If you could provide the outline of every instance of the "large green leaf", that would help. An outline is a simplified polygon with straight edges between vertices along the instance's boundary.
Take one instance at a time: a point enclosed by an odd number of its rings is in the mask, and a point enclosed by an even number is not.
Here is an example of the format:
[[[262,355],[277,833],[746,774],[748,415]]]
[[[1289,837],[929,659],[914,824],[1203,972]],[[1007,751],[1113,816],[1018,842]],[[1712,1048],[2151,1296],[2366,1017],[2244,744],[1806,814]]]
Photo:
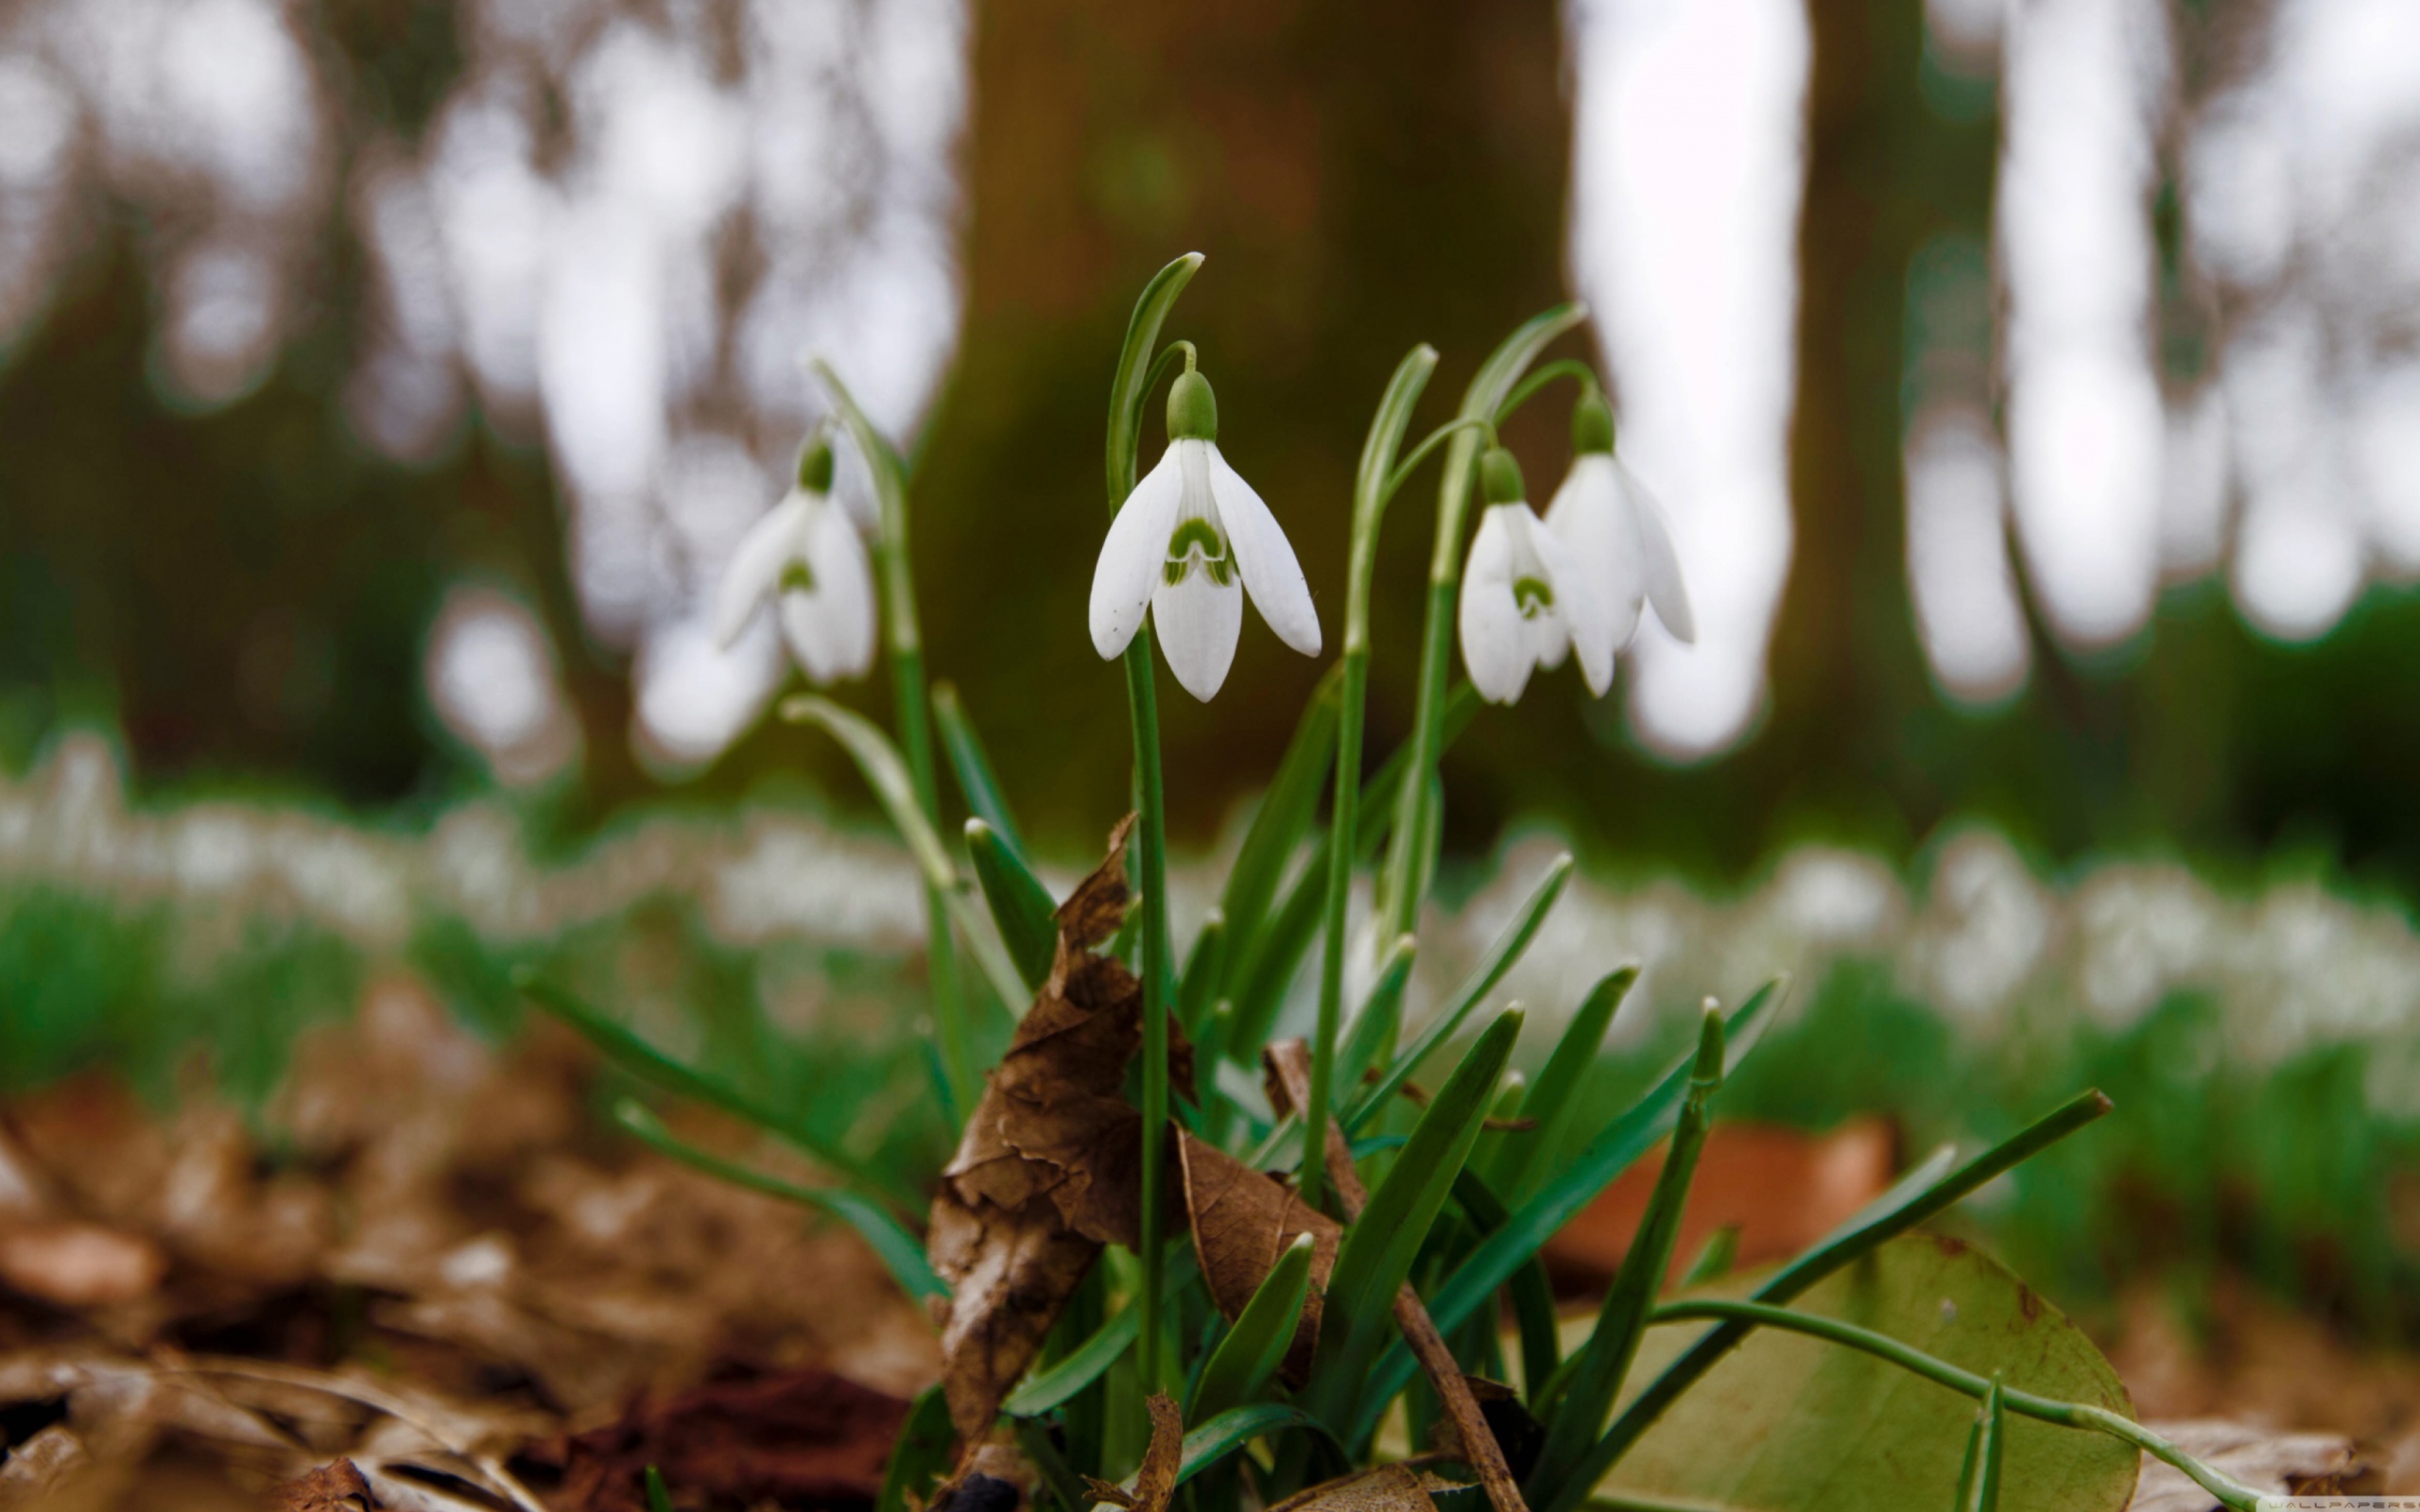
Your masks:
[[[970,862],[993,919],[1015,967],[1029,990],[1039,992],[1054,963],[1058,934],[1055,904],[1046,887],[1028,868],[1018,852],[981,816],[968,818],[965,829]]]
[[[1891,1512],[1948,1504],[1959,1488],[1975,1401],[1887,1362],[1822,1341],[1769,1329],[1756,1331],[1672,1404],[1603,1481],[1599,1490],[1740,1512]],[[2114,1371],[2080,1330],[1996,1262],[1956,1239],[1916,1233],[1896,1238],[1808,1290],[1794,1307],[1854,1323],[1982,1375],[2001,1374],[2010,1388],[2131,1415],[2129,1400]],[[2098,1434],[2010,1416],[2004,1422],[2000,1499],[2004,1512],[2116,1512],[2131,1500],[2140,1456],[2128,1445]],[[1693,1322],[1650,1329],[1634,1379],[1648,1379],[1706,1329]],[[1749,1288],[1737,1280],[1717,1291],[1737,1297]]]

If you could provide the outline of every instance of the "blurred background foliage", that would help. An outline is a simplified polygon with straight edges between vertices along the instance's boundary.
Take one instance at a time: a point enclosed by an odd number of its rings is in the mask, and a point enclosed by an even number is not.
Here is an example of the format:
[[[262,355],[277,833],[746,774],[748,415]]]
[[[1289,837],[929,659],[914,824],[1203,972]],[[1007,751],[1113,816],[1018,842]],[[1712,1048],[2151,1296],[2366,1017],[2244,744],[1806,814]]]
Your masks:
[[[1081,608],[1100,526],[1098,409],[1128,301],[1149,269],[1184,247],[1211,256],[1182,317],[1219,389],[1226,452],[1279,509],[1334,622],[1354,452],[1386,371],[1414,340],[1444,352],[1426,414],[1442,418],[1478,358],[1514,321],[1564,297],[1572,119],[1563,19],[1552,5],[1433,1],[1156,8],[1051,0],[972,15],[956,357],[919,438],[915,543],[933,668],[959,685],[1028,819],[1053,852],[1080,853],[1124,804],[1126,756],[1116,673],[1089,654]],[[2251,876],[2282,853],[2408,894],[2420,880],[2420,604],[2407,589],[2372,588],[2332,635],[2290,646],[2250,629],[2210,580],[2166,591],[2151,626],[2113,649],[2077,654],[2032,621],[2032,676],[2007,704],[1979,713],[1942,698],[1927,675],[1907,592],[1901,434],[1926,249],[1988,237],[1999,122],[1992,85],[1944,74],[1919,0],[1843,0],[1813,6],[1789,487],[1797,543],[1772,639],[1771,696],[1749,740],[1689,765],[1657,761],[1624,732],[1619,696],[1590,705],[1561,679],[1478,725],[1450,759],[1449,843],[1476,853],[1515,815],[1552,817],[1600,865],[1736,886],[1788,842],[1841,839],[1908,863],[1947,817],[1984,816],[2054,868],[2105,850],[2171,850]],[[856,801],[837,751],[769,724],[697,773],[634,758],[629,650],[593,632],[567,566],[564,507],[548,449],[476,412],[424,462],[399,465],[362,442],[339,397],[368,341],[373,286],[340,196],[301,237],[298,316],[258,386],[225,404],[196,404],[160,377],[161,290],[143,259],[172,230],[156,208],[111,202],[0,371],[0,753],[21,771],[63,727],[120,731],[138,792],[275,791],[406,824],[488,784],[484,765],[433,716],[424,679],[426,639],[450,586],[495,583],[528,605],[554,647],[580,759],[527,802],[536,834],[570,843],[678,783],[685,799],[781,791],[793,772]],[[302,9],[311,57],[333,91],[339,175],[362,155],[417,142],[469,57],[470,9],[386,0]],[[1271,767],[1319,669],[1253,629],[1219,703],[1167,705],[1167,763],[1180,841],[1203,846]],[[1406,727],[1428,530],[1426,480],[1395,510],[1378,580],[1370,746],[1382,755]],[[1564,469],[1561,405],[1549,397],[1509,438],[1542,494]],[[2180,293],[2161,305],[2166,361],[2201,361],[2195,301]]]

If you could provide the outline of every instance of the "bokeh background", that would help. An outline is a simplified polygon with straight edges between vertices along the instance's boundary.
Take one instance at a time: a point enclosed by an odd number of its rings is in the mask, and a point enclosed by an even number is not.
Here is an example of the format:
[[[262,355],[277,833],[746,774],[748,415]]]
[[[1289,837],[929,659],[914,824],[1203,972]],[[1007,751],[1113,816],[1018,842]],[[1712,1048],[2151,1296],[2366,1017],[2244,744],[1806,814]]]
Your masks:
[[[2048,866],[2146,847],[2255,869],[2281,855],[2406,892],[2420,877],[2420,17],[2398,0],[1623,0],[1619,3],[972,7],[942,0],[19,1],[0,24],[0,748],[20,771],[64,728],[111,731],[139,792],[269,788],[382,816],[425,812],[495,782],[527,792],[539,827],[570,837],[667,794],[718,799],[793,772],[841,789],[833,753],[758,719],[784,672],[769,626],[725,656],[702,631],[705,596],[821,404],[802,359],[826,353],[918,454],[916,549],[935,668],[957,682],[1046,845],[1079,850],[1123,800],[1116,674],[1087,654],[1080,606],[1101,524],[1098,429],[1115,337],[1139,280],[1178,249],[1210,256],[1181,318],[1220,388],[1227,451],[1278,507],[1335,618],[1353,454],[1386,371],[1416,339],[1443,352],[1430,415],[1512,323],[1570,294],[1598,312],[1571,351],[1607,365],[1629,454],[1674,515],[1705,631],[1693,650],[1650,635],[1604,702],[1555,680],[1454,754],[1451,841],[1481,849],[1516,815],[1553,816],[1602,861],[1736,884],[1789,840],[1845,840],[1906,862],[1951,817],[1985,817]],[[1252,631],[1227,697],[1167,716],[1176,826],[1202,845],[1267,773],[1316,670]],[[1404,729],[1428,524],[1425,497],[1392,519],[1376,609],[1373,749]],[[1547,400],[1513,437],[1542,493],[1564,467],[1560,400]]]

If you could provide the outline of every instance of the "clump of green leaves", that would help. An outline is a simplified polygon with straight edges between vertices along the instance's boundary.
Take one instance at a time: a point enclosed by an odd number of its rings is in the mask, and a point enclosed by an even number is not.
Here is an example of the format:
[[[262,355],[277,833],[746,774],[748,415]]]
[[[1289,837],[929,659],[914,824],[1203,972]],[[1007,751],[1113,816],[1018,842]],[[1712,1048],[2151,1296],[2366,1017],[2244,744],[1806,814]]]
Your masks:
[[[1636,972],[1616,964],[1570,1016],[1534,1087],[1508,1076],[1525,1016],[1494,996],[1553,907],[1571,867],[1557,861],[1467,980],[1406,1036],[1405,997],[1440,827],[1439,760],[1478,702],[1449,683],[1450,620],[1479,449],[1512,409],[1564,376],[1601,406],[1596,376],[1573,361],[1531,367],[1584,313],[1569,306],[1528,321],[1481,365],[1454,418],[1404,453],[1409,421],[1437,357],[1419,347],[1395,370],[1367,438],[1352,500],[1353,570],[1339,666],[1316,692],[1204,929],[1181,964],[1170,945],[1149,634],[1123,649],[1141,809],[1092,876],[1063,901],[1035,876],[1007,794],[965,710],[945,687],[926,694],[906,572],[907,465],[823,372],[881,494],[887,627],[901,738],[820,697],[783,706],[848,749],[925,873],[933,933],[935,1092],[963,1130],[956,1158],[908,1191],[788,1109],[661,1056],[543,977],[529,990],[641,1075],[734,1112],[822,1158],[840,1184],[809,1193],[686,1148],[635,1105],[622,1120],[657,1147],[853,1224],[912,1295],[943,1303],[946,1380],[916,1406],[890,1469],[882,1512],[959,1494],[978,1444],[1013,1443],[1033,1468],[1036,1501],[1081,1508],[1419,1508],[1477,1490],[1495,1512],[1581,1512],[1585,1505],[1824,1508],[2123,1506],[2142,1451],[2175,1463],[2228,1507],[2251,1508],[2255,1494],[2135,1424],[2116,1378],[2083,1337],[1996,1264],[1921,1226],[2109,1109],[2088,1091],[1976,1156],[1943,1149],[1810,1250],[1770,1275],[1737,1278],[1702,1260],[1685,1293],[1666,1300],[1682,1211],[1720,1091],[1778,1010],[1783,983],[1703,1018],[1696,1043],[1648,1091],[1603,1122],[1581,1121],[1582,1086]],[[1445,459],[1413,733],[1364,778],[1368,584],[1385,505],[1430,455]],[[1591,1326],[1567,1339],[1538,1259],[1544,1243],[1640,1158],[1669,1143],[1651,1205]],[[1164,268],[1139,299],[1113,384],[1107,471],[1113,515],[1134,486],[1145,401],[1192,347],[1158,337],[1199,257]],[[1346,1004],[1346,897],[1362,871],[1374,872],[1381,929],[1362,1001]],[[964,962],[1018,1026],[998,1069],[977,1086]],[[1308,1043],[1272,1039],[1283,993],[1320,945],[1320,1015]],[[962,850],[943,840],[932,730],[968,813]],[[1406,1099],[1415,1071],[1450,1061],[1434,1095]],[[1126,885],[1130,834],[1142,895]]]

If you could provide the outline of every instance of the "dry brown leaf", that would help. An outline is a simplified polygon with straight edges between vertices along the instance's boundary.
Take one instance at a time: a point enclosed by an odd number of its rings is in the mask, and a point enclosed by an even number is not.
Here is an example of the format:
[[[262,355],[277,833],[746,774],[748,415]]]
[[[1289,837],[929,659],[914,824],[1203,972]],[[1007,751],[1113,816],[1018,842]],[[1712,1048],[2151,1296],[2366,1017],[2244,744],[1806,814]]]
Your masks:
[[[1342,1230],[1333,1219],[1306,1206],[1293,1189],[1184,1132],[1178,1138],[1187,1209],[1201,1273],[1214,1303],[1231,1323],[1237,1317],[1281,1255],[1305,1231],[1314,1234],[1309,1291],[1296,1333],[1282,1366],[1283,1377],[1297,1387],[1306,1380],[1317,1340],[1324,1291]]]
[[[1006,1392],[1031,1364],[1044,1337],[1105,1242],[1138,1243],[1140,1117],[1121,1094],[1127,1066],[1140,1044],[1141,985],[1120,962],[1090,952],[1115,932],[1129,902],[1122,853],[1132,816],[1112,833],[1107,857],[1058,910],[1059,936],[1053,969],[974,1111],[936,1196],[927,1242],[933,1263],[954,1291],[942,1332],[945,1387],[954,1423],[970,1445],[985,1437]]]
[[[636,1402],[617,1422],[546,1445],[532,1457],[562,1467],[564,1482],[553,1501],[566,1512],[645,1512],[644,1469],[654,1464],[674,1491],[721,1504],[752,1505],[767,1500],[787,1505],[871,1502],[881,1489],[888,1455],[908,1413],[908,1403],[819,1369],[717,1381],[657,1403]]]
[[[143,1236],[111,1227],[75,1220],[54,1220],[0,1231],[0,1281],[26,1295],[65,1308],[86,1308],[130,1302],[149,1295],[164,1278],[168,1263],[159,1246]]]
[[[2178,1448],[2267,1496],[2331,1495],[2362,1488],[2363,1465],[2352,1440],[2336,1434],[2276,1433],[2237,1423],[2206,1420],[2149,1425]],[[2177,1469],[2146,1454],[2129,1512],[2212,1512],[2218,1505],[2214,1498]]]
[[[1173,1498],[1182,1463],[1184,1426],[1179,1409],[1173,1400],[1165,1393],[1153,1393],[1147,1402],[1152,1432],[1141,1464],[1135,1475],[1135,1486],[1129,1504],[1136,1512],[1166,1512]]]
[[[1306,1488],[1269,1508],[1267,1512],[1436,1512],[1431,1491],[1463,1488],[1443,1481],[1409,1463],[1393,1461]]]
[[[338,1459],[298,1479],[276,1486],[270,1492],[270,1504],[278,1512],[375,1512],[385,1506],[372,1493],[367,1481],[350,1459]]]

